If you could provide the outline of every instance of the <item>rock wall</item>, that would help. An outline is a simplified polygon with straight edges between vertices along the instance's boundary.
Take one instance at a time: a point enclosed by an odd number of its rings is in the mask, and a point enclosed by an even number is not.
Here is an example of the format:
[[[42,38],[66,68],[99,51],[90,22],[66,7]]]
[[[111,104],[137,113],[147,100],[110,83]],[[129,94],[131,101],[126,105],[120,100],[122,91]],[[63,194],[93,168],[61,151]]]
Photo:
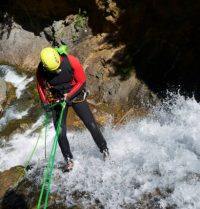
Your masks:
[[[180,86],[182,91],[189,95],[194,92],[196,97],[199,98],[198,90],[200,86],[198,69],[199,67],[199,43],[198,36],[200,32],[198,20],[199,14],[200,3],[194,0],[190,1],[171,0],[167,2],[144,0],[128,1],[116,0],[111,0],[107,1],[99,0],[80,1],[62,0],[55,1],[49,0],[43,0],[38,2],[21,0],[9,0],[1,5],[1,21],[0,25],[1,31],[0,38],[0,63],[6,63],[17,66],[26,71],[34,72],[39,60],[38,54],[43,47],[49,45],[56,45],[67,43],[72,53],[79,57],[85,68],[88,79],[88,85],[93,95],[98,94],[98,98],[106,102],[113,103],[121,102],[126,105],[131,105],[137,103],[146,103],[155,101],[154,93],[161,95],[168,88],[176,88]]]
[[[6,90],[7,92],[6,82],[2,79],[0,77],[0,116],[3,111],[3,106],[5,102],[6,98]]]
[[[67,1],[61,1],[57,2],[51,1],[47,2],[43,1],[37,4],[31,1],[29,5],[24,1],[9,1],[2,6],[1,17],[1,22],[0,26],[2,30],[0,44],[1,49],[0,56],[0,63],[12,65],[33,75],[39,62],[39,53],[42,48],[49,45],[57,46],[61,44],[67,44],[71,53],[78,57],[83,65],[87,76],[87,85],[91,93],[92,100],[96,102],[104,102],[108,104],[114,104],[122,106],[126,108],[137,104],[141,105],[142,97],[148,104],[150,99],[149,95],[151,93],[145,83],[139,81],[136,77],[135,71],[133,66],[131,66],[131,74],[121,81],[121,76],[115,73],[117,67],[113,64],[112,59],[117,54],[123,54],[127,44],[118,42],[117,36],[109,37],[110,33],[119,29],[116,22],[119,17],[120,11],[115,2],[111,1],[106,3],[103,1],[91,1],[90,4],[85,4],[78,1],[73,2]],[[40,10],[45,8],[45,12]]]
[[[126,44],[128,48],[128,52],[132,58],[132,63],[134,64],[138,78],[146,83],[151,90],[162,95],[166,88],[177,91],[179,88],[181,93],[190,96],[194,93],[196,99],[200,99],[199,89],[200,87],[200,79],[199,64],[200,52],[199,54],[200,44],[199,38],[200,32],[200,27],[199,23],[200,13],[200,2],[195,0],[188,1],[186,0],[178,0],[160,1],[156,0],[128,1],[128,2],[117,0],[117,4],[121,11],[124,11],[116,23],[122,26],[119,32],[121,38]]]

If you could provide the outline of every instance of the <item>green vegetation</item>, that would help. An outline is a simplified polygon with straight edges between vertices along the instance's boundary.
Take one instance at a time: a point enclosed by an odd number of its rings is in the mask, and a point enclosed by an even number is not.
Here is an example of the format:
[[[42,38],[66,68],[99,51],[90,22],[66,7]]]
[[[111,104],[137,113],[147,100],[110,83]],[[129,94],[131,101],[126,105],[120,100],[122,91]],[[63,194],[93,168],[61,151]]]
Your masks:
[[[87,14],[87,12],[85,11],[82,12],[80,8],[79,11],[80,12],[76,15],[75,22],[75,28],[78,32],[79,31],[86,26]]]
[[[74,29],[75,27],[75,32],[72,33],[72,38],[73,42],[77,41],[79,37],[79,32],[85,28],[86,27],[87,17],[87,12],[85,11],[82,12],[80,8],[79,11],[75,18]]]
[[[72,34],[72,38],[73,42],[77,41],[79,36],[77,32],[75,32]]]
[[[119,72],[121,75],[123,79],[125,79],[129,77],[133,68],[133,62],[132,58],[128,53],[124,58],[123,64],[121,66],[120,72]]]

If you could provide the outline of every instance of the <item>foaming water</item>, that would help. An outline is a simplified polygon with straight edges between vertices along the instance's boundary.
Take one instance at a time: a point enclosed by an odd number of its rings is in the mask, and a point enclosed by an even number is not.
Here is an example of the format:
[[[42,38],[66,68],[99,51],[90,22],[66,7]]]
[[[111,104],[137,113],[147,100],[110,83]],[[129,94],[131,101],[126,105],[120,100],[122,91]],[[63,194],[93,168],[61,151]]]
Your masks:
[[[14,68],[10,66],[4,65],[0,65],[0,75],[6,82],[10,82],[16,89],[16,101],[21,98],[22,93],[26,88],[28,84],[32,81],[33,81],[33,77],[29,78],[28,79],[26,75],[21,75],[17,74]],[[23,111],[18,109],[20,109],[20,105],[15,105],[18,103],[14,102],[4,111],[4,112],[3,116],[0,119],[0,132],[8,122],[14,119],[19,119],[23,118],[23,116],[27,115],[28,111],[30,108],[29,106],[28,108],[23,110]]]
[[[73,193],[78,192],[85,192],[91,196],[87,198],[83,195],[81,202],[82,208],[87,208],[97,200],[103,204],[105,208],[114,209],[124,208],[125,205],[132,204],[142,197],[143,193],[152,192],[159,187],[161,191],[170,187],[171,191],[166,198],[161,198],[159,203],[161,208],[165,208],[169,205],[174,204],[179,208],[184,209],[195,209],[200,208],[200,199],[199,195],[200,191],[200,142],[199,138],[200,124],[199,120],[200,110],[200,105],[193,99],[187,99],[178,95],[171,100],[161,105],[154,108],[152,112],[148,117],[138,120],[132,121],[117,129],[108,126],[104,128],[103,133],[107,140],[111,156],[111,160],[104,163],[102,157],[87,130],[81,132],[69,133],[68,135],[75,162],[75,166],[73,171],[69,173],[62,173],[58,166],[58,162],[63,160],[60,150],[58,147],[51,191],[59,193],[68,204],[73,204]],[[18,164],[24,164],[32,150],[37,138],[37,133],[33,132],[41,125],[42,118],[31,129],[22,135],[15,135],[9,145],[0,149],[0,169],[1,171]],[[42,167],[44,156],[44,133],[40,140],[35,154],[33,160],[37,166]],[[53,125],[51,124],[48,132],[47,143],[47,152],[49,153],[52,145],[54,133]],[[30,178],[34,173],[34,169],[29,172]],[[42,176],[38,176],[38,180],[42,180]]]
[[[24,116],[27,115],[28,111],[28,109],[22,112],[17,111],[15,106],[10,106],[10,107],[6,109],[4,116],[5,117],[0,118],[0,131],[2,127],[3,128],[7,122],[13,119],[20,119]]]
[[[1,65],[0,68],[1,73],[2,71],[2,76],[5,81],[10,82],[14,85],[15,88],[16,86],[16,97],[18,98],[20,97],[23,90],[24,90],[28,83],[32,81],[33,79],[33,77],[29,78],[28,79],[26,75],[18,75],[13,67],[5,65]]]

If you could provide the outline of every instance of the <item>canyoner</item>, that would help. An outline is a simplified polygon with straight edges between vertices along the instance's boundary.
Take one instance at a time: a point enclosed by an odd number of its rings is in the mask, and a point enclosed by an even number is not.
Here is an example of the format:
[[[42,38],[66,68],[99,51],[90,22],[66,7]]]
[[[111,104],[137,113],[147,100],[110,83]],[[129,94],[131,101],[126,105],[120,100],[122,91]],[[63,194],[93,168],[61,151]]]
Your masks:
[[[82,66],[77,58],[67,52],[67,46],[61,46],[56,48],[50,47],[43,48],[40,53],[40,59],[41,61],[38,66],[36,74],[37,82],[37,87],[38,91],[41,101],[42,106],[46,112],[52,112],[53,122],[55,130],[57,128],[59,119],[62,109],[60,105],[55,106],[50,109],[50,104],[55,103],[62,100],[66,101],[66,105],[63,111],[63,115],[60,126],[61,126],[60,131],[58,138],[58,142],[63,156],[65,161],[65,164],[62,170],[67,172],[71,171],[73,167],[73,157],[67,136],[67,132],[66,121],[68,113],[68,109],[72,108],[82,121],[91,134],[94,141],[102,154],[104,160],[109,157],[109,153],[106,140],[100,130],[91,111],[87,102],[87,98],[88,92],[86,88],[86,77]]]
[[[46,209],[48,203],[48,199],[52,178],[54,163],[56,155],[57,144],[59,144],[63,156],[65,160],[65,164],[62,169],[63,172],[68,172],[72,170],[74,165],[73,158],[67,137],[66,119],[69,107],[72,107],[76,113],[90,132],[97,146],[102,154],[104,160],[109,158],[109,154],[107,144],[98,126],[86,100],[88,93],[86,89],[86,78],[82,67],[78,60],[73,56],[68,54],[66,45],[57,48],[47,47],[41,50],[40,57],[41,61],[39,64],[36,75],[37,79],[37,88],[41,100],[41,104],[46,113],[52,112],[53,122],[56,133],[49,157],[47,166],[44,172],[43,181],[41,190],[38,202],[37,209],[40,209],[44,198],[44,191],[46,191],[43,209]],[[37,145],[39,139],[38,139],[31,155],[30,160]],[[47,123],[45,123],[46,131],[47,133]],[[46,155],[46,147],[45,149],[45,157]],[[27,164],[28,166],[30,159]],[[41,131],[39,135],[40,137]]]

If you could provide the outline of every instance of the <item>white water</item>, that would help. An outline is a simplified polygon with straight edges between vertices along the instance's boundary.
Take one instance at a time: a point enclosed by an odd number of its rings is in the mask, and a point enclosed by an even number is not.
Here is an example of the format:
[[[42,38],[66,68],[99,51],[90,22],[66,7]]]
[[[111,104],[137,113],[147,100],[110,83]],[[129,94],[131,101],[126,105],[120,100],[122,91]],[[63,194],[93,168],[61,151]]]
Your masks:
[[[33,77],[27,78],[27,76],[25,75],[19,76],[21,75],[17,74],[14,68],[6,65],[0,65],[0,70],[3,74],[2,78],[7,82],[10,82],[16,89],[16,96],[18,100],[22,94],[23,91],[26,87],[33,79]],[[2,118],[0,118],[0,131],[6,123],[10,120],[15,118],[16,119],[20,119],[24,116],[27,115],[29,109],[23,110],[25,111],[20,112],[16,109],[15,102],[14,104],[7,108]]]
[[[14,68],[11,67],[6,65],[2,65],[0,66],[0,70],[2,70],[3,71],[5,75],[2,77],[5,81],[10,82],[14,85],[15,88],[16,86],[16,95],[18,99],[20,97],[23,90],[27,85],[27,84],[33,80],[33,77],[29,78],[28,79],[26,75],[21,76],[16,73]]]
[[[139,120],[130,122],[122,127],[114,130],[109,124],[104,129],[103,134],[107,140],[111,155],[112,160],[104,163],[101,155],[98,151],[90,135],[87,130],[82,132],[70,133],[68,135],[75,161],[75,165],[74,170],[70,173],[62,173],[59,169],[55,168],[51,191],[60,193],[68,204],[74,204],[71,195],[74,191],[84,191],[90,193],[91,199],[82,197],[82,202],[83,208],[88,208],[97,198],[104,205],[106,209],[116,209],[123,208],[123,205],[136,202],[145,192],[151,192],[158,188],[162,189],[171,188],[173,192],[165,199],[160,200],[160,207],[166,208],[167,204],[176,204],[179,209],[199,209],[200,207],[200,139],[200,104],[193,99],[185,99],[181,96],[176,96],[170,103],[166,103],[161,106],[154,109],[150,116]],[[15,135],[8,145],[0,149],[0,170],[2,171],[16,165],[25,163],[32,150],[38,135],[31,132],[40,126],[42,119],[32,126],[32,129],[21,135]],[[44,136],[42,136],[35,154],[32,160],[40,167],[44,158]],[[52,123],[48,133],[47,149],[49,153],[52,144],[54,133]],[[56,166],[62,159],[59,147],[57,153]],[[31,177],[35,169],[30,171],[29,176]],[[38,180],[41,180],[42,176],[38,176]]]

